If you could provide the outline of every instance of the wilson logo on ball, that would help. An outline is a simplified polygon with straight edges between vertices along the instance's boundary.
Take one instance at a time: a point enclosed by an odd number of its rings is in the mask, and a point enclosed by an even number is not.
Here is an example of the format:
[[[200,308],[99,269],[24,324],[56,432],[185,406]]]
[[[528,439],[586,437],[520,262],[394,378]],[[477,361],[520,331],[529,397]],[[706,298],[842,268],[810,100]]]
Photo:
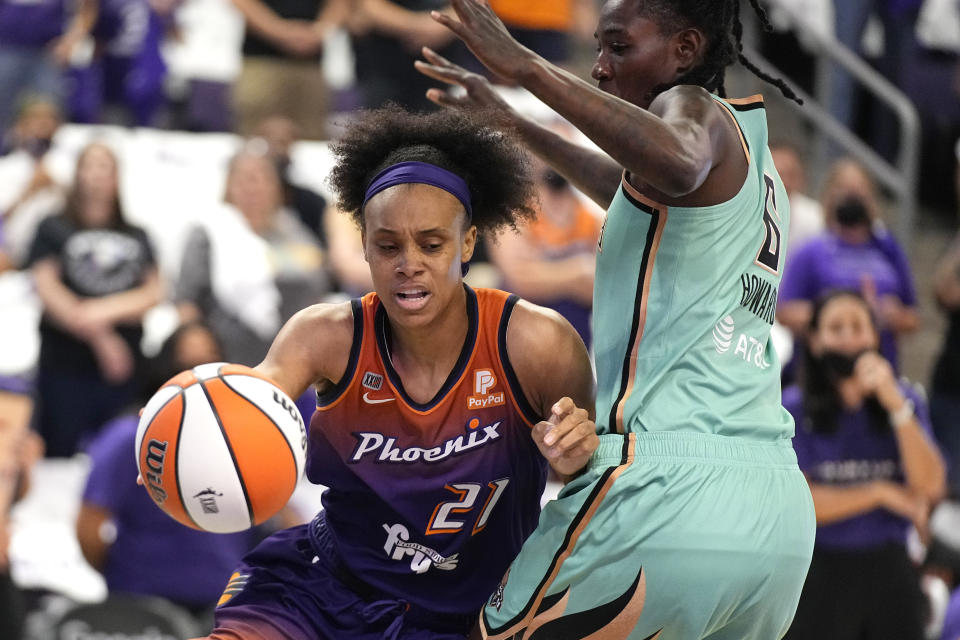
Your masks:
[[[168,442],[160,442],[152,438],[147,445],[146,464],[148,471],[146,475],[146,480],[148,488],[157,503],[162,503],[167,499],[167,494],[162,485],[162,477],[167,446]]]

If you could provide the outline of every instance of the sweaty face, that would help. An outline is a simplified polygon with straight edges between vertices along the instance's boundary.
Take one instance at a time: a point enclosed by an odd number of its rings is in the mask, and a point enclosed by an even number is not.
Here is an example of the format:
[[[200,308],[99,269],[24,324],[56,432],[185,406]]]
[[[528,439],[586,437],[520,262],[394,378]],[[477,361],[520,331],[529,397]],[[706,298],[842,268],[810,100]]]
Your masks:
[[[407,326],[427,326],[456,300],[461,286],[461,263],[471,258],[476,239],[476,227],[466,225],[466,212],[457,198],[442,189],[422,184],[401,184],[386,189],[369,200],[364,211],[363,245],[366,259],[369,264],[374,287],[392,321]]]
[[[641,0],[608,0],[601,10],[596,34],[597,44],[597,56],[591,75],[597,81],[599,89],[646,109],[654,97],[653,90],[659,86],[673,82],[681,73],[681,61],[675,57],[676,48],[673,36],[662,34],[657,24],[639,15],[638,7]]]
[[[850,355],[854,355],[865,350],[876,349],[878,345],[878,337],[869,312],[862,301],[854,297],[842,296],[831,300],[821,310],[818,329],[811,337],[811,349],[815,355],[820,355],[826,351],[830,351]]]

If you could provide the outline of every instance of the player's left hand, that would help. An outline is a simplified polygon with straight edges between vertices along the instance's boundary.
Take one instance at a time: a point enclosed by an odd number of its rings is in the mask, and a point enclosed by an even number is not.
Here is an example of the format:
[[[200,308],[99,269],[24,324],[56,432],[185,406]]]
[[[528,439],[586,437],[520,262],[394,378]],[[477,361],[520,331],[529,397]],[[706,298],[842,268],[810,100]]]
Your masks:
[[[437,11],[431,13],[432,18],[449,29],[460,38],[476,57],[482,63],[492,72],[507,81],[513,82],[520,79],[536,57],[534,53],[515,40],[485,0],[451,0],[451,6],[456,14],[456,18]]]
[[[599,440],[594,422],[590,419],[587,411],[576,406],[571,398],[565,396],[555,403],[548,420],[539,422],[532,430],[532,436],[538,448],[558,475],[564,478],[575,475],[583,468],[599,445]]]

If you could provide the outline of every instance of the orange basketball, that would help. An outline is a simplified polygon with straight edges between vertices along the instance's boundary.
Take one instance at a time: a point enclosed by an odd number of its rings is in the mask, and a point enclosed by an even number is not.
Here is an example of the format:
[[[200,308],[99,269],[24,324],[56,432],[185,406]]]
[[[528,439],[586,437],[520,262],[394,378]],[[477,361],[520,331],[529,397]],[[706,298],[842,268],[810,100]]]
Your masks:
[[[137,465],[145,487],[156,504],[174,519],[193,528],[219,533],[242,531],[265,521],[277,513],[289,500],[304,470],[307,438],[305,425],[295,404],[282,390],[260,373],[248,367],[234,364],[214,363],[199,366],[179,374],[163,385],[148,402],[139,421],[136,442]]]

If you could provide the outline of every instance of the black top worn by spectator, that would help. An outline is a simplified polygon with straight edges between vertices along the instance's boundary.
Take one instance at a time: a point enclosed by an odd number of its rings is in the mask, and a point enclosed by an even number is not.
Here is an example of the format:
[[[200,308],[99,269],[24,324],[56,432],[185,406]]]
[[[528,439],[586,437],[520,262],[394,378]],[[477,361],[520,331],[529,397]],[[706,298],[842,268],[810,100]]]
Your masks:
[[[435,110],[435,105],[425,98],[426,90],[434,86],[433,81],[416,71],[412,63],[419,57],[419,52],[410,50],[396,37],[373,31],[353,40],[357,76],[363,95],[363,106],[367,108],[377,108],[391,100],[410,110]],[[444,0],[390,0],[394,4],[411,11],[423,12],[444,9],[448,3]],[[451,47],[445,47],[437,52],[450,57]]]
[[[315,21],[322,7],[326,4],[326,0],[261,0],[264,4],[281,18]],[[287,58],[291,56],[278,48],[268,40],[260,36],[248,27],[245,32],[242,48],[243,56],[262,56],[278,58]],[[319,61],[320,55],[314,57]]]
[[[65,286],[78,296],[88,298],[101,297],[133,289],[143,284],[145,277],[156,261],[146,234],[141,228],[127,224],[114,228],[82,229],[62,214],[45,219],[40,225],[28,258],[30,265],[46,258],[54,257],[61,263],[61,278]],[[64,370],[97,371],[98,363],[89,345],[51,322],[45,315],[40,323],[41,345],[39,365]],[[135,355],[140,353],[139,345],[143,327],[138,323],[116,326],[117,331]]]

